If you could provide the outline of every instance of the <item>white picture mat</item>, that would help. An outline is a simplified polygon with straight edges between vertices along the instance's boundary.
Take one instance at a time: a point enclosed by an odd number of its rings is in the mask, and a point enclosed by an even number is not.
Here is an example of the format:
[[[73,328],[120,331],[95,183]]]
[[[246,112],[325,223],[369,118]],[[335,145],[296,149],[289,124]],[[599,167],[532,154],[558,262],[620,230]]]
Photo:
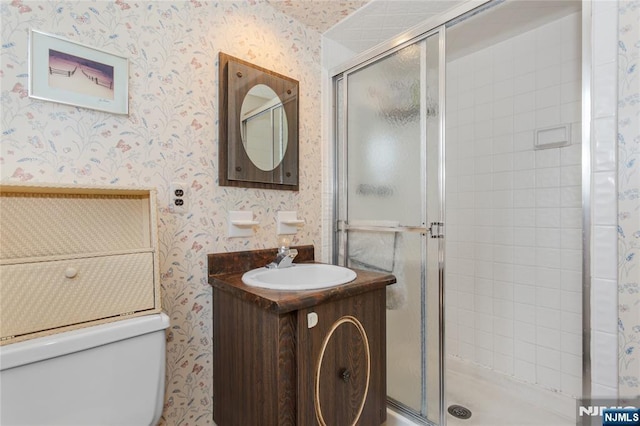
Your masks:
[[[77,106],[119,114],[128,114],[128,59],[102,50],[70,41],[60,37],[31,29],[29,47],[29,96],[33,98]],[[59,52],[113,67],[113,98],[92,95],[49,85],[49,50],[54,50]]]

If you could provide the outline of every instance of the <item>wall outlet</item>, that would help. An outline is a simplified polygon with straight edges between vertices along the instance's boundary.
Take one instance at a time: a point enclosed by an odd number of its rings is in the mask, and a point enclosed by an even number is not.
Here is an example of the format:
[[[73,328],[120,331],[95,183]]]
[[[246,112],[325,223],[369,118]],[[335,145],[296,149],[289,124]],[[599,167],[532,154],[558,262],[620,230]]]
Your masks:
[[[169,210],[173,213],[182,214],[188,212],[188,191],[187,184],[183,182],[171,182],[170,186],[169,203]]]

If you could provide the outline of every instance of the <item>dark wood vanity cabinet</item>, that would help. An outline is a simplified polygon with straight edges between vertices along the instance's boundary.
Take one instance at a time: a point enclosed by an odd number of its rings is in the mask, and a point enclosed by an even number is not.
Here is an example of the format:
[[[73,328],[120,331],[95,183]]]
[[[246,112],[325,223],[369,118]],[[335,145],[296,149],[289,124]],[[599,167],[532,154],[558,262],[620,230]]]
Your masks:
[[[298,311],[298,406],[299,410],[298,425],[380,425],[386,420],[386,399],[385,288],[305,309]],[[308,329],[309,315],[317,315],[317,326]]]
[[[290,425],[309,426],[316,425],[339,426],[361,425],[366,426],[381,425],[386,419],[386,337],[385,286],[396,281],[393,276],[358,270],[356,281],[338,287],[314,291],[280,292],[245,286],[241,280],[242,273],[211,274],[211,257],[209,282],[213,285],[213,360],[213,406],[214,420],[218,426],[279,426]]]

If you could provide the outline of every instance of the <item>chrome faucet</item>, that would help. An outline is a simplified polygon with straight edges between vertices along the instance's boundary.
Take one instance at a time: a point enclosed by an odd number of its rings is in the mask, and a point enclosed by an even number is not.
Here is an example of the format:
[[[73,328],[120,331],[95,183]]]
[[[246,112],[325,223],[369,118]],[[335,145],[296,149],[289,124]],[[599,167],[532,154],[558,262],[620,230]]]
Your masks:
[[[293,249],[289,248],[288,240],[284,238],[281,241],[279,249],[275,260],[266,266],[267,268],[272,269],[277,269],[286,268],[291,266],[294,259],[298,253],[297,249]]]

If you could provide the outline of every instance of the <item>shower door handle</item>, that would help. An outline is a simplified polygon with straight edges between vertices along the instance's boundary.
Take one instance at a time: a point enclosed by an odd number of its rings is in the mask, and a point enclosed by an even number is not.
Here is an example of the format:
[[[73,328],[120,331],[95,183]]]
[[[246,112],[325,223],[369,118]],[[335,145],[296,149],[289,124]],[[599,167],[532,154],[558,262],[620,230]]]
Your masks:
[[[343,223],[338,222],[338,230],[343,231],[356,231],[370,232],[393,233],[429,233],[431,229],[424,226],[408,226],[404,225],[390,226],[382,226],[360,225],[355,225]]]
[[[431,238],[444,238],[444,223],[442,222],[431,222],[429,227],[428,230]]]

